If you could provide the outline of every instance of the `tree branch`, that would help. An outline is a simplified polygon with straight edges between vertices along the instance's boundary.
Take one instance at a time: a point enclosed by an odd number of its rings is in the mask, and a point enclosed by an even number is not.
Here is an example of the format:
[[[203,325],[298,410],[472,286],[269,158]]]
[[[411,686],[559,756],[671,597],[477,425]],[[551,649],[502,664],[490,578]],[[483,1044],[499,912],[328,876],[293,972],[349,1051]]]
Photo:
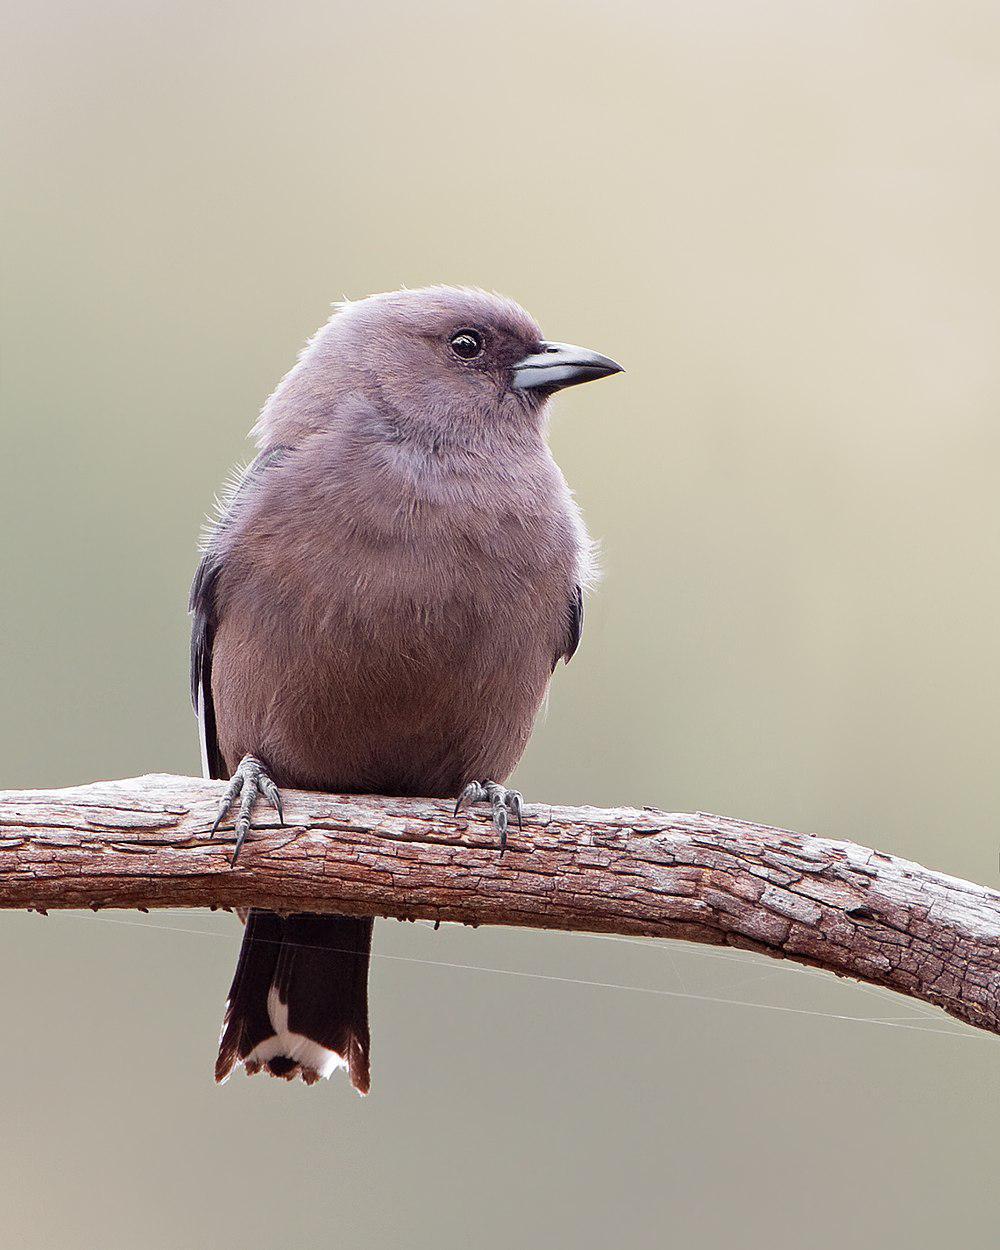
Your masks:
[[[969,1024],[1000,1033],[1000,893],[858,845],[705,814],[669,814],[654,810],[529,806],[523,831],[512,829],[508,851],[501,859],[488,815],[479,811],[455,817],[442,801],[284,791],[286,827],[262,806],[237,868],[231,870],[232,820],[214,840],[208,835],[225,784],[165,774],[51,791],[0,792],[0,908],[219,907],[343,913],[670,938],[753,950],[887,987],[936,1005]]]

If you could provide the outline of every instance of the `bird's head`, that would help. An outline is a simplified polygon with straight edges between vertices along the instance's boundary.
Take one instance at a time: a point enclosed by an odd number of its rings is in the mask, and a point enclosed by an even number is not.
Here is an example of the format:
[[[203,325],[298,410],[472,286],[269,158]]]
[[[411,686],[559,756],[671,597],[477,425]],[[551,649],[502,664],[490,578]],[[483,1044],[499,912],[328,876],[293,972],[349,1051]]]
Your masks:
[[[546,340],[530,315],[512,300],[480,290],[439,286],[386,293],[339,305],[332,318],[311,341],[297,366],[276,391],[262,417],[261,431],[285,423],[286,418],[310,416],[308,428],[316,429],[357,398],[389,415],[402,438],[428,436],[436,443],[467,443],[495,431],[540,427],[548,398],[560,389],[620,372],[621,366],[594,351]]]

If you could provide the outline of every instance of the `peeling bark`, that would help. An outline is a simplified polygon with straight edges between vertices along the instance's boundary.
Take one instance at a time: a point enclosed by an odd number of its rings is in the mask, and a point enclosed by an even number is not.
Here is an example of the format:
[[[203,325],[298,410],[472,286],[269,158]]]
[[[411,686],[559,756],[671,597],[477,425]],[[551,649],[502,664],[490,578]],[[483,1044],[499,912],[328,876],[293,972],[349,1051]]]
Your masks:
[[[0,908],[56,908],[261,907],[279,911],[330,912],[670,938],[753,950],[883,986],[938,1006],[959,1020],[1000,1033],[1000,893],[855,844],[704,814],[670,814],[654,810],[529,806],[523,831],[512,829],[507,853],[501,859],[488,813],[464,811],[458,818],[442,801],[284,791],[286,826],[261,806],[237,868],[231,870],[232,822],[213,840],[209,831],[225,784],[162,774],[51,791],[0,791]]]

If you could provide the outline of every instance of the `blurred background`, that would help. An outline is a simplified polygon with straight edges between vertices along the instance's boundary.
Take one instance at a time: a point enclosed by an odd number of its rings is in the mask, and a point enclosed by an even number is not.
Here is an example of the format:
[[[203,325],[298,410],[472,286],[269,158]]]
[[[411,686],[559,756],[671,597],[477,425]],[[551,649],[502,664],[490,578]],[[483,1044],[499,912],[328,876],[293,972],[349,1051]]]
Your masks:
[[[188,697],[186,600],[199,528],[265,397],[337,298],[438,281],[494,286],[525,303],[550,336],[588,344],[625,362],[626,377],[560,398],[551,441],[603,550],[604,582],[588,604],[585,643],[554,689],[517,779],[530,800],[711,810],[863,842],[998,887],[1000,500],[1000,11],[993,2],[733,0],[385,4],[35,0],[7,5],[3,18],[3,662],[2,783],[15,788],[199,768]],[[3,1242],[21,1247],[369,1246],[750,1247],[994,1244],[999,1043],[908,1001],[736,953],[563,935],[378,924],[372,975],[374,1093],[362,1103],[341,1078],[313,1089],[242,1078],[212,1086],[216,1034],[241,932],[232,916],[169,912],[1,916]]]

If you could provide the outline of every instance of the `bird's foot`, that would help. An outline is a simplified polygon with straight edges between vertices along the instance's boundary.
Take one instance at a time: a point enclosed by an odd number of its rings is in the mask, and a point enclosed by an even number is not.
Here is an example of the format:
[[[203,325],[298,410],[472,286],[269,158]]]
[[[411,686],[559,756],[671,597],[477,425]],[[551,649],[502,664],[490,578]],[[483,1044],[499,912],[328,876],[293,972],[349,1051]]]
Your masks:
[[[472,781],[465,786],[458,798],[455,807],[456,817],[465,803],[490,802],[492,810],[492,821],[499,835],[499,847],[501,856],[506,848],[509,814],[513,814],[517,821],[519,830],[522,826],[523,797],[518,790],[510,790],[495,782],[487,781]]]
[[[251,754],[246,754],[231,778],[210,834],[215,834],[235,799],[239,796],[239,806],[235,827],[236,842],[231,864],[235,865],[244,841],[249,830],[253,805],[258,796],[264,797],[277,812],[279,823],[283,824],[283,811],[281,798],[278,789],[267,773],[261,761]]]

